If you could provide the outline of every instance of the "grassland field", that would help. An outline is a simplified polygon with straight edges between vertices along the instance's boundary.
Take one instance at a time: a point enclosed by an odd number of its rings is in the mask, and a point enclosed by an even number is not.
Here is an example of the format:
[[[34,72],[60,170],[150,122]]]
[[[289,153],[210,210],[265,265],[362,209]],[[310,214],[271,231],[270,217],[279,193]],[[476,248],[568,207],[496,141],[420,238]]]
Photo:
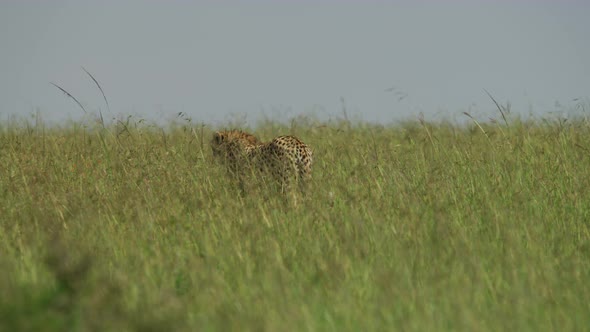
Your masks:
[[[215,128],[195,123],[175,124],[166,128],[138,123],[117,123],[104,127],[75,123],[57,128],[28,122],[0,123],[0,331],[589,331],[590,326],[590,123],[583,120],[566,122],[520,121],[459,125],[418,121],[383,126],[343,121],[316,122],[299,119],[287,124],[268,122],[249,130],[265,141],[283,133],[297,135],[314,150],[313,180],[305,198],[295,207],[286,204],[271,188],[253,186],[249,195],[241,195],[234,180],[213,160],[209,143]]]

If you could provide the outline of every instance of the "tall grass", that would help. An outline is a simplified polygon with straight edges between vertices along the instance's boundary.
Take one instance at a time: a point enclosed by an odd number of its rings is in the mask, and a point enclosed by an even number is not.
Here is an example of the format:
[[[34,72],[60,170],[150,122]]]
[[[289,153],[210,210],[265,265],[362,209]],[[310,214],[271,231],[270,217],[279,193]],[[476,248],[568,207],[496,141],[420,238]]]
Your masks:
[[[245,197],[212,157],[208,143],[213,129],[188,123],[166,129],[123,121],[106,127],[89,128],[77,123],[64,128],[45,128],[42,124],[10,123],[0,126],[0,329],[4,331],[78,331],[313,330],[513,331],[584,330],[590,326],[590,128],[586,122],[556,123],[515,121],[494,125],[477,123],[467,127],[421,121],[388,126],[346,122],[311,123],[303,120],[287,125],[264,123],[255,132],[263,141],[284,133],[296,134],[314,148],[313,184],[306,200],[296,208],[285,205],[281,199],[261,190]]]

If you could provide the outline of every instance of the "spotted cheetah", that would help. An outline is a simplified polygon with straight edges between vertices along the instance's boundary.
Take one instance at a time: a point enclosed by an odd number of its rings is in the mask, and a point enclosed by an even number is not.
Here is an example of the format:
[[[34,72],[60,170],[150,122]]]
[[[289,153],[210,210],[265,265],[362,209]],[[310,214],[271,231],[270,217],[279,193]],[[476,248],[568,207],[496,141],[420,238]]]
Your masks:
[[[215,157],[224,159],[228,167],[240,179],[240,186],[243,186],[243,175],[247,169],[259,171],[262,175],[270,175],[280,184],[282,193],[290,191],[293,183],[297,182],[302,190],[311,179],[312,163],[312,149],[295,136],[278,136],[269,142],[263,143],[253,135],[239,130],[227,130],[214,133],[211,145]]]

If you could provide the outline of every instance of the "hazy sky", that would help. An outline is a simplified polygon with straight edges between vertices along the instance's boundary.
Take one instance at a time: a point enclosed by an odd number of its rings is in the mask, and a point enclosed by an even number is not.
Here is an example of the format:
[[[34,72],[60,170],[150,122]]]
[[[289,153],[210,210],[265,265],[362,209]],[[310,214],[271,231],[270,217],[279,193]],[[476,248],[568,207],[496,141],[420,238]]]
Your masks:
[[[83,111],[48,82],[54,82],[71,92],[90,112],[101,108],[107,117],[132,114],[158,120],[173,118],[180,111],[200,122],[219,123],[236,114],[252,120],[262,113],[278,120],[311,112],[325,118],[342,115],[342,97],[351,114],[364,120],[386,122],[402,118],[415,118],[421,111],[427,119],[453,118],[468,110],[479,117],[496,116],[495,107],[482,89],[488,89],[502,104],[510,100],[514,112],[544,114],[558,110],[556,102],[566,108],[576,106],[575,98],[590,98],[590,1],[263,1],[57,1],[0,0],[0,120],[6,119],[8,114],[29,114],[38,109],[47,121],[79,117]],[[113,113],[108,115],[100,93],[82,70],[83,65],[102,84]]]

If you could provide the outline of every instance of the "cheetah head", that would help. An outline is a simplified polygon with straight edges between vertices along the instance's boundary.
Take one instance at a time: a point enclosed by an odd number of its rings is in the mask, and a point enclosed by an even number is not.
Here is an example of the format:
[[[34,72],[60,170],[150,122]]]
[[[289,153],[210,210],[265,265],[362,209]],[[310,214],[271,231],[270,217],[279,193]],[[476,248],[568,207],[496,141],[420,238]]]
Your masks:
[[[218,131],[214,133],[211,142],[212,151],[214,156],[218,156],[234,152],[232,150],[243,148],[250,145],[254,145],[259,144],[260,141],[253,135],[239,130],[226,130],[224,131]]]

